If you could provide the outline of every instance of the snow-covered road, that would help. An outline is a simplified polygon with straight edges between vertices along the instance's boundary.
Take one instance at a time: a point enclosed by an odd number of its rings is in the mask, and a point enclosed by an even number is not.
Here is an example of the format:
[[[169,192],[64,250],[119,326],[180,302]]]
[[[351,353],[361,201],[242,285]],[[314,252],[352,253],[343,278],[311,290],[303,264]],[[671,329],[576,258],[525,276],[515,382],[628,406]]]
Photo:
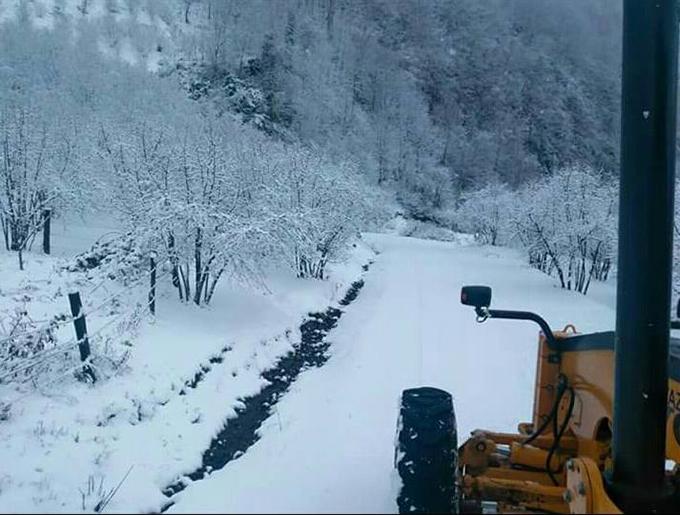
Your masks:
[[[472,309],[459,305],[459,291],[463,284],[488,284],[494,288],[493,307],[538,311],[556,328],[573,321],[579,330],[588,331],[613,327],[613,311],[610,306],[555,287],[551,279],[527,267],[514,251],[383,235],[366,235],[366,239],[381,252],[366,279],[364,290],[330,335],[332,357],[324,367],[303,373],[276,407],[261,429],[262,438],[245,455],[182,492],[169,512],[395,512],[396,479],[392,470],[394,433],[400,392],[405,388],[420,385],[438,386],[453,393],[461,439],[477,427],[509,431],[530,418],[538,328],[527,322],[491,321],[477,325]],[[597,298],[611,298],[606,291]]]

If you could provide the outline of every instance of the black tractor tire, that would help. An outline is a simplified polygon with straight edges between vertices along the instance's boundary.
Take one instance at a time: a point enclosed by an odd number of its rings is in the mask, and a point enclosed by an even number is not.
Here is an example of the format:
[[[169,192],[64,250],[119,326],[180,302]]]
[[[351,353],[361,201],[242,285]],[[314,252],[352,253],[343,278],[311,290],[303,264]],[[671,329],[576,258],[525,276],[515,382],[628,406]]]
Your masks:
[[[397,500],[399,513],[458,513],[458,492],[456,483],[457,465],[457,430],[452,398],[448,392],[430,387],[421,387],[406,390],[402,393],[396,447],[395,465],[401,478],[402,484]]]

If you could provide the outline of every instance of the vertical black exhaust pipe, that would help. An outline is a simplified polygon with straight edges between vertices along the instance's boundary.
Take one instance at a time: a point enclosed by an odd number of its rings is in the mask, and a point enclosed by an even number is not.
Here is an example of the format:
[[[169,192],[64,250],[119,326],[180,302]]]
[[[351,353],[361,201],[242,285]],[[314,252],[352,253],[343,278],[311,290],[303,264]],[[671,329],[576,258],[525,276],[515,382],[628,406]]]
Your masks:
[[[614,412],[612,493],[621,508],[647,511],[658,505],[664,496],[665,433],[667,395],[672,253],[672,229],[674,205],[678,31],[677,0],[624,0],[623,35],[622,116],[619,233]]]

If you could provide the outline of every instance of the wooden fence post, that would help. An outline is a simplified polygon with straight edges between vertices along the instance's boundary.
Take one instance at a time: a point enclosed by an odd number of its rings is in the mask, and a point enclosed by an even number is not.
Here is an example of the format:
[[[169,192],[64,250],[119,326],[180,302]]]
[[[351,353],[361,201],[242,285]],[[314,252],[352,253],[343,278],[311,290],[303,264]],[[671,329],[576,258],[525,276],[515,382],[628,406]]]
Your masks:
[[[81,362],[87,361],[91,353],[86,324],[85,315],[82,311],[82,304],[79,292],[68,293],[71,312],[72,313],[77,342],[79,347]],[[96,379],[94,372],[90,366],[86,364],[83,369],[85,376],[89,376],[94,383]]]
[[[49,255],[51,252],[51,244],[50,240],[51,234],[51,209],[44,209],[42,213],[43,223],[43,252]]]
[[[157,252],[150,252],[150,282],[149,299],[149,303],[148,303],[151,314],[155,316],[156,300],[156,277],[157,265],[156,261],[157,257]]]

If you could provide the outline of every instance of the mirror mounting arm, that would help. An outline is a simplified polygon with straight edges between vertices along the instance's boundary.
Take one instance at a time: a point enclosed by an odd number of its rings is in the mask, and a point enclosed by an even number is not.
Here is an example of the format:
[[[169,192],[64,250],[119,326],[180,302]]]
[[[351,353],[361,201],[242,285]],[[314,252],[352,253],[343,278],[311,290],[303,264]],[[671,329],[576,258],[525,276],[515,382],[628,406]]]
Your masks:
[[[477,316],[477,321],[478,323],[482,323],[484,322],[490,317],[489,310],[488,306],[476,306],[475,308],[475,312]]]
[[[538,324],[546,338],[550,347],[554,349],[558,349],[558,343],[548,323],[540,316],[532,312],[503,310],[499,310],[484,308],[477,308],[476,312],[480,320],[483,321],[488,318],[492,318],[516,320],[525,320],[532,321]]]

